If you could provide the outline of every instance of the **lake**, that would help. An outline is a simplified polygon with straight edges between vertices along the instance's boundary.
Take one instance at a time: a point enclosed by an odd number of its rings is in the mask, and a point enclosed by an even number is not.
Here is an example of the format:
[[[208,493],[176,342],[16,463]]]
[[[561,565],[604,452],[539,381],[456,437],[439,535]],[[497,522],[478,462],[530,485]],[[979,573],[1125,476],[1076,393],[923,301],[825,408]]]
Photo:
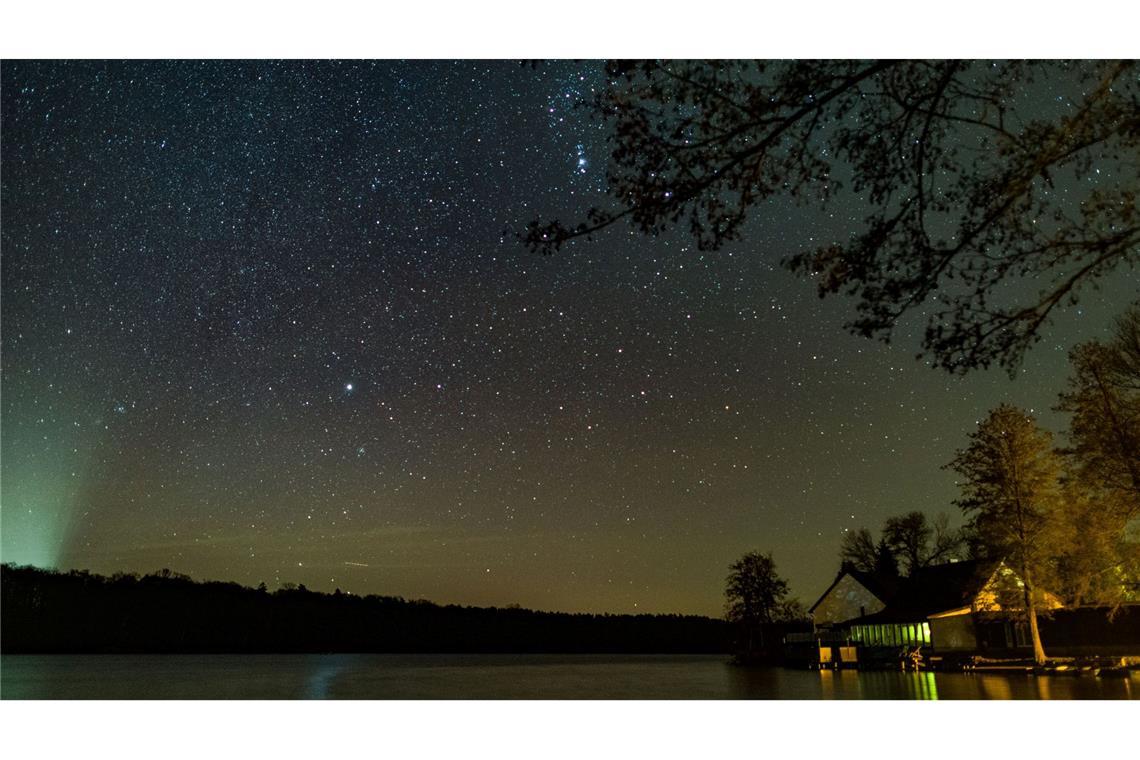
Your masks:
[[[359,655],[7,655],[0,657],[0,695],[5,699],[788,699],[1131,699],[1140,696],[1140,678],[1097,678],[1090,675],[1037,677],[1022,673],[992,674],[819,671],[733,667],[722,656],[630,655]]]

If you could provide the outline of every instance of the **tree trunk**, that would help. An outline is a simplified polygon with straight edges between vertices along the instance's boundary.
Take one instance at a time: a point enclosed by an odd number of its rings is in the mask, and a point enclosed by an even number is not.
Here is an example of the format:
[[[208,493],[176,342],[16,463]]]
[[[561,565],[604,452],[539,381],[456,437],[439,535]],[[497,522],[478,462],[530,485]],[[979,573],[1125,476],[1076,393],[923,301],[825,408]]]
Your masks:
[[[1028,612],[1030,628],[1034,652],[1034,660],[1037,665],[1041,665],[1045,664],[1046,656],[1040,637],[1036,613],[1031,601]]]
[[[1033,593],[1028,571],[1025,571],[1024,590],[1026,609],[1033,648],[1035,665],[1045,665],[1046,655],[1040,637]]]

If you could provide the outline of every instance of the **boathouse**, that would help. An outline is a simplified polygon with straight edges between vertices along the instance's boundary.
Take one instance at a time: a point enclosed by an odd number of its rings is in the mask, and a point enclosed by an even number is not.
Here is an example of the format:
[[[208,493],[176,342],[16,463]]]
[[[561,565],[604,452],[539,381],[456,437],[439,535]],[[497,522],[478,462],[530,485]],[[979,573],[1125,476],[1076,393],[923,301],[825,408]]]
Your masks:
[[[963,561],[922,568],[907,578],[882,580],[846,566],[810,610],[814,626],[813,633],[787,634],[784,644],[785,661],[806,664],[810,667],[839,667],[899,663],[900,650],[919,650],[937,657],[979,655],[999,657],[1023,656],[1031,644],[1027,625],[1016,612],[1024,609],[1024,584],[1016,572],[1003,562]],[[1053,656],[1140,656],[1140,605],[1063,608],[1061,599],[1046,591],[1040,600],[1038,623],[1045,648]]]
[[[978,625],[984,621],[990,628],[995,623],[1002,625],[1009,648],[1027,645],[1025,627],[1015,623],[1003,612],[1020,608],[1024,585],[1016,573],[1003,562],[966,561],[950,563],[922,568],[900,582],[897,590],[881,611],[849,619],[845,624],[850,639],[868,647],[929,646],[939,652],[972,651],[979,649]],[[1061,599],[1046,591],[1042,605],[1042,611],[1061,607]]]

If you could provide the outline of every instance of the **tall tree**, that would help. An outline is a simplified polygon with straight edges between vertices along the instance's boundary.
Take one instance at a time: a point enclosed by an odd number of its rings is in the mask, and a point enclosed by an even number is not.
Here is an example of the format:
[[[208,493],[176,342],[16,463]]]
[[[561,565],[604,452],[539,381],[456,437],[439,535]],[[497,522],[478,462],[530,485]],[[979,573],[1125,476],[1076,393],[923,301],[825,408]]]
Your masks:
[[[607,183],[613,207],[588,209],[579,222],[533,220],[521,237],[531,249],[549,254],[575,238],[588,237],[623,219],[650,236],[680,225],[704,251],[738,240],[750,211],[779,194],[827,205],[845,182],[866,203],[865,222],[850,238],[796,254],[785,261],[793,271],[816,279],[820,296],[843,293],[857,298],[856,315],[847,325],[855,334],[888,339],[901,316],[918,311],[927,317],[923,349],[936,365],[958,373],[997,362],[1012,371],[1047,321],[1094,282],[1140,259],[1140,214],[1137,210],[1140,134],[1140,82],[1135,61],[678,61],[612,62],[606,68],[608,83],[587,106],[613,128]]]
[[[1069,540],[1057,558],[1058,590],[1070,605],[1077,606],[1087,604],[1110,605],[1109,616],[1115,616],[1122,603],[1136,600],[1140,594],[1140,542],[1130,538],[1117,512],[1105,507],[1104,503],[1077,478],[1066,478],[1064,493],[1065,506],[1063,517]]]
[[[799,608],[798,602],[788,600],[788,584],[777,572],[771,553],[748,552],[731,565],[725,588],[727,618],[732,622],[739,624],[745,632],[748,653],[754,651],[757,635],[762,636],[759,644],[763,645],[762,634],[763,624],[787,620],[793,618]]]
[[[899,576],[899,569],[897,557],[886,540],[881,537],[876,547],[876,554],[872,572],[879,579],[884,580],[897,579]]]
[[[939,514],[932,522],[923,512],[913,511],[904,515],[888,517],[885,521],[880,539],[876,541],[871,531],[864,527],[845,533],[840,546],[840,564],[886,579],[899,577],[899,561],[904,564],[904,573],[909,576],[922,567],[947,561],[961,553],[966,543],[966,531],[951,529],[947,515]]]
[[[1057,408],[1070,414],[1068,453],[1074,462],[1076,473],[1087,487],[1094,490],[1127,520],[1140,516],[1140,301],[1117,320],[1112,338],[1108,342],[1092,341],[1079,345],[1070,353],[1073,374]]]
[[[1033,417],[1021,409],[1003,404],[992,411],[970,436],[970,445],[958,451],[949,466],[960,474],[961,498],[956,502],[972,520],[972,527],[989,556],[1001,558],[1016,571],[1019,578],[1024,613],[1030,629],[1035,661],[1040,664],[1046,660],[1037,623],[1037,609],[1042,596],[1041,582],[1049,575],[1053,559],[1063,552],[1065,544],[1062,531],[1060,482],[1061,461],[1052,444],[1052,435],[1039,427]]]
[[[881,538],[876,542],[868,528],[862,527],[845,534],[841,542],[840,552],[841,570],[848,567],[873,575],[884,580],[897,578],[899,574],[898,561],[894,551],[885,538]]]
[[[917,511],[913,511],[901,516],[891,517],[886,520],[883,531],[884,538],[904,564],[905,572],[908,576],[926,563],[926,549],[933,532],[924,513]]]
[[[913,511],[903,515],[888,518],[884,524],[883,535],[894,554],[902,561],[904,573],[910,577],[917,569],[947,561],[956,555],[963,546],[964,540],[960,532],[950,528],[948,515],[940,514],[932,521],[922,511]]]
[[[869,573],[874,572],[879,561],[880,555],[879,549],[870,531],[866,527],[844,533],[840,548],[840,556],[841,564],[850,566],[860,571]]]
[[[1075,523],[1079,525],[1075,541],[1062,562],[1070,598],[1077,602],[1118,603],[1134,596],[1139,589],[1133,587],[1140,575],[1140,546],[1128,536],[1129,526],[1140,519],[1140,303],[1136,303],[1118,319],[1110,341],[1093,341],[1077,346],[1070,354],[1072,371],[1066,391],[1061,394],[1058,409],[1069,413],[1068,448],[1064,450],[1069,462],[1068,492]]]

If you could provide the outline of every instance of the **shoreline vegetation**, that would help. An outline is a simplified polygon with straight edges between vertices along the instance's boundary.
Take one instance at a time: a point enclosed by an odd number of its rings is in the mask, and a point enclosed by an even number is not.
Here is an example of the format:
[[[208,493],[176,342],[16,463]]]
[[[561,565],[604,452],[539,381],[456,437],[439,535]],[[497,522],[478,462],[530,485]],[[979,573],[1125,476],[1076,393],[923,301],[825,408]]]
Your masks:
[[[683,654],[723,655],[732,665],[818,669],[789,650],[784,636],[812,632],[810,620],[779,620],[750,627],[725,620],[696,615],[545,612],[520,608],[447,605],[392,596],[316,592],[290,583],[272,592],[263,584],[254,589],[234,582],[199,581],[167,569],[145,575],[119,572],[107,577],[84,570],[60,571],[0,563],[0,654],[49,654]],[[1140,657],[1106,652],[1052,658],[1036,668],[1032,657],[951,656],[926,665],[922,670],[967,671],[1023,671],[1046,675],[1124,675],[1140,666]],[[898,657],[861,662],[858,670],[898,670]]]
[[[695,615],[661,614],[633,615],[547,612],[511,607],[470,607],[388,596],[317,592],[289,584],[275,591],[219,581],[198,581],[166,569],[146,576],[120,572],[108,577],[82,570],[60,571],[5,564],[0,565],[0,650],[3,654],[102,653],[523,653],[729,654],[732,630],[726,621]]]

